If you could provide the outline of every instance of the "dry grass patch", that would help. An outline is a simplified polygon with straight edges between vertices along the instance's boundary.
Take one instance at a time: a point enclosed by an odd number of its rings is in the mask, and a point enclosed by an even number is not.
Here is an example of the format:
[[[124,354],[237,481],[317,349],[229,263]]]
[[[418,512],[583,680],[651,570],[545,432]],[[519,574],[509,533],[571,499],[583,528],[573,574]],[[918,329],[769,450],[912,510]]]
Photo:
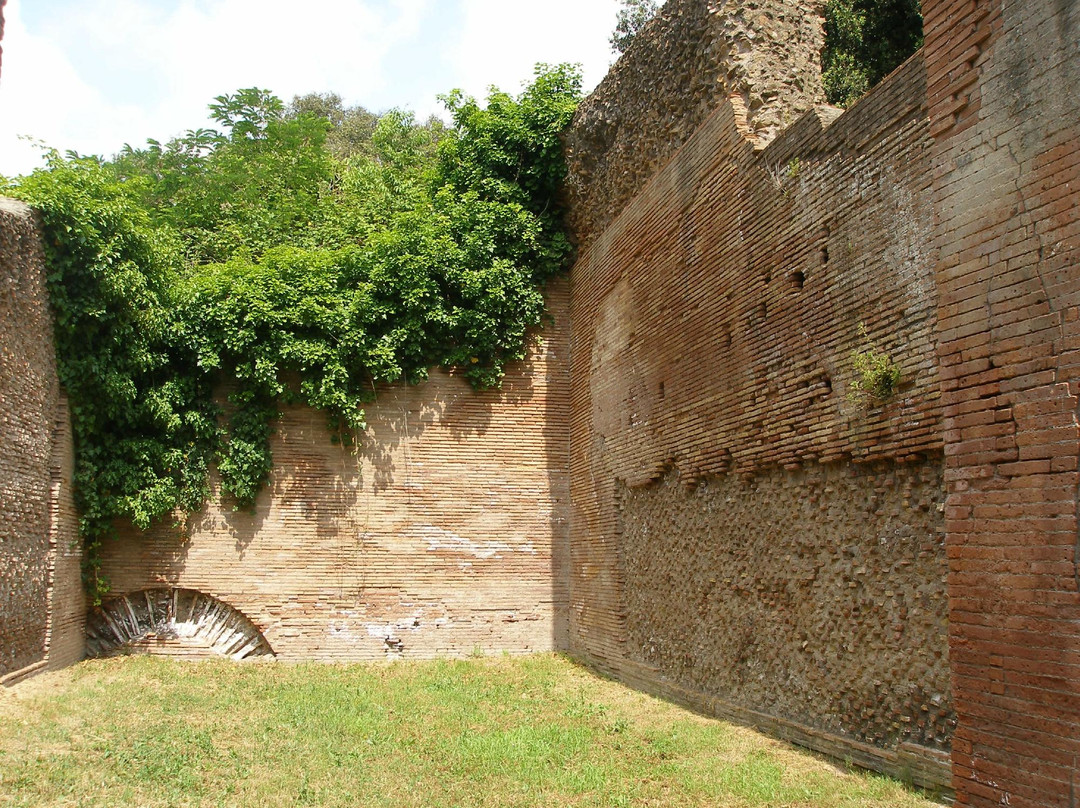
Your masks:
[[[346,666],[182,662],[146,657],[89,662],[20,686],[0,702],[0,805],[288,806],[724,806],[929,808],[935,804],[885,778],[847,771],[746,729],[707,719],[596,676],[561,657],[544,656]]]

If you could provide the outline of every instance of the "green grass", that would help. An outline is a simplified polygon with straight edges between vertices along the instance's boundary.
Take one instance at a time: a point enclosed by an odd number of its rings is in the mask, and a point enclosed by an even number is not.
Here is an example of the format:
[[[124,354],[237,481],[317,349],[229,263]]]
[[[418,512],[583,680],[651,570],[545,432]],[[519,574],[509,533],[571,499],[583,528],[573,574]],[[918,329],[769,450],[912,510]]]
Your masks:
[[[748,730],[699,716],[603,679],[558,656],[544,655],[367,666],[195,663],[143,657],[86,662],[64,672],[42,676],[0,697],[0,805],[279,806],[710,806],[891,807],[936,805],[884,778],[851,772]]]

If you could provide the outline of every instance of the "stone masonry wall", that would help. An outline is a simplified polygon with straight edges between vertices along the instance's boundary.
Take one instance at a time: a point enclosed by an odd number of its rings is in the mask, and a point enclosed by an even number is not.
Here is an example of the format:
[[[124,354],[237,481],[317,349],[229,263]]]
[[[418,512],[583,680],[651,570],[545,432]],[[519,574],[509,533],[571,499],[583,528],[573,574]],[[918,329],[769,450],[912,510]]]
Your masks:
[[[958,806],[1073,806],[1080,800],[1080,535],[1078,486],[1080,379],[1080,57],[1080,4],[1058,0],[940,0],[924,4],[935,201],[939,337],[945,426],[951,650],[958,724],[953,747],[954,784]]]
[[[240,611],[256,625],[280,659],[327,661],[470,654],[473,650],[522,652],[565,647],[568,484],[567,284],[562,280],[549,288],[549,307],[554,318],[530,360],[511,367],[501,389],[478,393],[459,377],[440,372],[420,386],[397,385],[379,391],[377,402],[367,408],[368,427],[358,454],[331,442],[323,413],[299,406],[286,408],[272,443],[275,465],[269,488],[260,495],[254,513],[237,512],[217,498],[182,531],[166,523],[143,535],[128,527],[104,547],[103,572],[117,595],[170,585],[204,593]]]
[[[49,663],[62,664],[81,658],[81,639],[84,614],[79,568],[80,553],[73,509],[65,509],[71,485],[64,486],[65,463],[70,461],[70,439],[56,373],[51,316],[45,285],[44,258],[36,222],[27,206],[0,198],[0,401],[3,405],[0,411],[0,681],[10,682]]]
[[[582,103],[565,138],[570,174],[565,188],[571,205],[569,224],[582,246],[598,235],[653,174],[680,148],[723,100],[733,99],[744,133],[762,146],[801,114],[824,100],[819,64],[823,35],[820,1],[807,0],[668,0],[594,92]]]
[[[905,743],[947,751],[955,720],[950,703],[950,673],[947,647],[944,537],[939,509],[944,500],[941,464],[898,465],[884,463],[815,465],[792,473],[774,468],[745,481],[725,474],[689,489],[672,474],[652,485],[620,491],[618,509],[627,620],[627,654],[686,687],[828,732],[891,750]]]
[[[876,768],[911,771],[919,782],[948,786],[946,758],[952,724],[945,612],[940,385],[936,362],[929,140],[923,61],[917,55],[847,113],[825,107],[809,111],[764,147],[746,129],[739,100],[725,100],[612,220],[591,236],[572,271],[571,574],[571,647],[575,652],[626,679]],[[871,345],[890,354],[903,370],[898,394],[883,405],[852,400],[853,354]],[[641,74],[681,73],[681,63],[638,66]],[[569,143],[592,143],[589,131],[569,134]],[[593,119],[580,115],[575,126],[593,127]],[[634,170],[615,162],[611,174]],[[644,142],[656,135],[643,125]]]

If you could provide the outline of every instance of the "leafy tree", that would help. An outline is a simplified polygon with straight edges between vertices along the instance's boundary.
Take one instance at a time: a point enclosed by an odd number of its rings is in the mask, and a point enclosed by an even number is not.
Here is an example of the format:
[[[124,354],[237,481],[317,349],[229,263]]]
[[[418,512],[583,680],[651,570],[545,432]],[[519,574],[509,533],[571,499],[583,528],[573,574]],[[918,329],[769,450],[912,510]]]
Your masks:
[[[828,0],[825,9],[825,44],[822,54],[822,66],[827,100],[834,104],[846,106],[852,103],[910,56],[922,43],[922,22],[919,0]]]
[[[345,108],[340,96],[335,93],[312,93],[302,96],[294,96],[286,112],[287,116],[293,118],[305,115],[326,120],[330,124],[326,144],[329,151],[336,159],[345,160],[355,155],[368,153],[372,137],[380,117],[361,106]]]
[[[640,30],[655,16],[659,7],[655,0],[621,0],[622,8],[618,11],[616,27],[609,40],[613,51],[620,54],[625,53]]]

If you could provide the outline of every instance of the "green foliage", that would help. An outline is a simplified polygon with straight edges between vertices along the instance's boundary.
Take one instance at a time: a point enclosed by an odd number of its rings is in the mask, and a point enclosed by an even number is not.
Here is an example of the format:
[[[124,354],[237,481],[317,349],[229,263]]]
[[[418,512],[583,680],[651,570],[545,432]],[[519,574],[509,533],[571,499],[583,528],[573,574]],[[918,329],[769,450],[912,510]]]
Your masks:
[[[878,350],[870,340],[864,325],[860,324],[859,332],[864,342],[862,350],[853,350],[851,355],[853,372],[853,377],[848,396],[849,400],[858,405],[865,405],[884,402],[894,394],[900,382],[901,373],[899,365],[895,363],[887,353]]]
[[[613,51],[620,54],[625,53],[640,30],[655,16],[659,7],[655,0],[621,0],[621,8],[618,13],[616,27],[609,40]]]
[[[922,21],[919,0],[828,0],[825,7],[825,46],[822,53],[822,65],[826,96],[830,103],[845,106],[851,104],[918,49],[922,43]]]
[[[53,152],[47,168],[21,180],[14,192],[42,211],[50,297],[53,306],[60,381],[70,397],[76,460],[74,484],[83,533],[92,551],[117,517],[127,517],[141,528],[175,507],[194,509],[205,499],[208,462],[218,434],[206,379],[194,365],[174,329],[172,294],[178,265],[179,249],[174,235],[154,226],[137,201],[138,184],[119,183],[111,171],[94,159],[63,159]],[[97,591],[96,567],[88,569],[92,591]]]
[[[306,114],[286,118],[282,102],[267,91],[253,88],[218,97],[210,106],[212,117],[227,131],[193,130],[163,147],[152,141],[144,151],[127,147],[113,164],[120,178],[145,178],[147,193],[143,200],[154,222],[174,229],[181,235],[187,262],[198,264],[226,260],[239,251],[257,257],[276,244],[287,243],[312,225],[325,186],[334,176],[335,163],[325,147],[329,122]]]
[[[271,469],[269,439],[280,401],[299,401],[327,411],[330,428],[345,441],[365,426],[363,406],[378,383],[423,380],[433,365],[457,369],[477,387],[497,385],[508,362],[525,357],[530,333],[544,314],[543,282],[566,266],[571,251],[556,196],[565,171],[559,137],[579,101],[580,81],[574,68],[539,66],[534,83],[517,98],[493,90],[485,107],[455,91],[446,98],[455,122],[448,128],[395,111],[380,118],[361,147],[341,161],[326,146],[340,100],[306,97],[289,111],[266,91],[251,89],[218,97],[210,110],[225,131],[193,130],[167,144],[125,150],[112,161],[52,156],[48,167],[18,181],[8,190],[42,210],[62,381],[71,399],[77,458],[76,491],[90,554],[118,517],[143,527],[172,512],[197,510],[207,494],[207,469],[216,462],[224,491],[241,507],[252,502]],[[216,408],[211,393],[224,389],[229,405]]]

